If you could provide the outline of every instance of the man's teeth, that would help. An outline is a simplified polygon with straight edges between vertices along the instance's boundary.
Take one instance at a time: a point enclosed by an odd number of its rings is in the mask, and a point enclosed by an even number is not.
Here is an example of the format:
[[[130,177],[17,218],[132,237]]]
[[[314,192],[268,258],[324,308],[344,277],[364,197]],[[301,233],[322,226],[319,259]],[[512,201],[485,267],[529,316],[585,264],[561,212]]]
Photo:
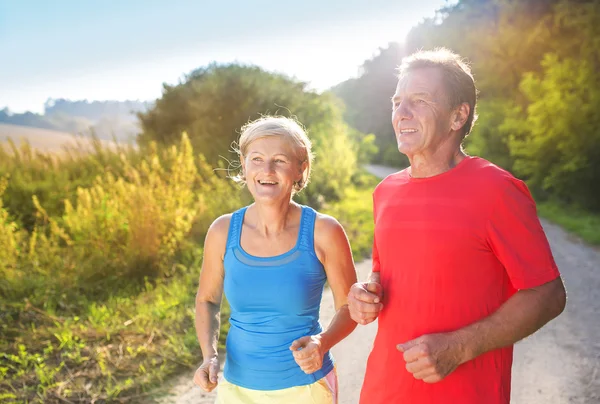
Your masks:
[[[269,184],[274,185],[277,183],[273,181],[265,181],[259,180],[259,183],[262,184]]]
[[[416,129],[401,129],[400,132],[403,133],[413,133],[417,131]]]

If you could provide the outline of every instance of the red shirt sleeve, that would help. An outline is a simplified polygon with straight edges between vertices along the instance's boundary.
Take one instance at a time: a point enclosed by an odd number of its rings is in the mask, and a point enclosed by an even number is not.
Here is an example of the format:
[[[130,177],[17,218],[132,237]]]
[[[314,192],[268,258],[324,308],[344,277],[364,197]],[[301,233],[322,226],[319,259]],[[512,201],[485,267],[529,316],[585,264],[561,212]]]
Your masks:
[[[515,289],[525,289],[538,286],[553,280],[560,276],[547,239],[538,217],[535,203],[525,183],[513,177],[508,177],[503,190],[492,209],[492,213],[487,225],[487,236],[489,245],[496,256],[505,268]]]

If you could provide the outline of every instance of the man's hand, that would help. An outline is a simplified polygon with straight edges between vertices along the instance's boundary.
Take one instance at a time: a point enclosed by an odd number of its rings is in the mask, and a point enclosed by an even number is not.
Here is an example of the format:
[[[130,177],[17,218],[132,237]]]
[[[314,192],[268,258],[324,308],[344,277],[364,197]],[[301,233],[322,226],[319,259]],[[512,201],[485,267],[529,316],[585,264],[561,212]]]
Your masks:
[[[321,339],[319,335],[312,336],[308,336],[302,337],[294,341],[290,347],[290,350],[292,350],[295,361],[306,374],[311,374],[321,369],[323,362],[323,357],[325,352],[323,352],[322,347]]]
[[[435,383],[440,381],[455,370],[459,365],[466,361],[465,350],[460,340],[453,333],[441,333],[439,334],[428,334],[404,343],[397,345],[397,349],[403,353],[403,357],[406,363],[406,368],[415,378],[428,383]]]
[[[383,307],[382,301],[383,295],[383,290],[381,285],[376,282],[365,282],[363,283],[356,283],[352,286],[348,295],[348,305],[351,317],[356,323],[365,325],[374,321]]]
[[[194,376],[194,383],[207,392],[211,392],[218,384],[218,374],[220,365],[217,357],[215,356],[204,361],[200,367],[197,370]]]

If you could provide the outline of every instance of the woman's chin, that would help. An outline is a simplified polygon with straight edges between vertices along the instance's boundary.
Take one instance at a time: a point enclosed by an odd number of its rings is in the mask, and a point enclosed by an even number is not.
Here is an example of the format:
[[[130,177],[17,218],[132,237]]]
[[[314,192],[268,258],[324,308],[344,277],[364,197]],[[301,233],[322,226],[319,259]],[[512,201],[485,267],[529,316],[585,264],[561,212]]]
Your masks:
[[[287,200],[291,199],[291,191],[289,192],[282,191],[281,189],[266,190],[254,190],[251,193],[255,201],[266,202],[274,202],[283,200]]]

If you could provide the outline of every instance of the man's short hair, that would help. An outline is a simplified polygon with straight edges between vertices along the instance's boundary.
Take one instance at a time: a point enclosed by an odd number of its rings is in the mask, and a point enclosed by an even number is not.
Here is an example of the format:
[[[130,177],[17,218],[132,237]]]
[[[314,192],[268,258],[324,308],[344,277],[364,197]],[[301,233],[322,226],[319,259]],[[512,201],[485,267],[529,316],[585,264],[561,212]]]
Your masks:
[[[398,78],[402,78],[411,71],[423,68],[436,68],[442,71],[442,78],[447,90],[448,100],[450,104],[450,108],[455,108],[463,103],[467,103],[470,108],[469,116],[463,128],[463,138],[469,134],[477,118],[476,109],[477,91],[469,64],[461,57],[457,54],[446,48],[435,48],[437,49],[426,51],[420,50],[402,59],[402,62],[398,69],[399,73]]]

